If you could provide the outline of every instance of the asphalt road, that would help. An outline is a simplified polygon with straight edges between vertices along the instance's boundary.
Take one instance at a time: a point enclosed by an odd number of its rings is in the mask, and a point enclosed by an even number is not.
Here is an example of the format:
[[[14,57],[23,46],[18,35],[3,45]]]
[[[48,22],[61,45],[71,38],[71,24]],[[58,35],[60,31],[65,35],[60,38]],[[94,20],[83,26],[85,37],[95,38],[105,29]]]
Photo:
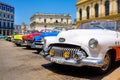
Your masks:
[[[24,47],[17,47],[14,43],[3,40],[0,40],[0,80],[120,80],[120,62],[115,63],[111,70],[107,74],[101,75],[97,74],[94,68],[88,67],[75,67],[71,66],[59,65],[53,64],[46,60],[41,56],[37,54],[36,50],[31,50],[27,49]]]

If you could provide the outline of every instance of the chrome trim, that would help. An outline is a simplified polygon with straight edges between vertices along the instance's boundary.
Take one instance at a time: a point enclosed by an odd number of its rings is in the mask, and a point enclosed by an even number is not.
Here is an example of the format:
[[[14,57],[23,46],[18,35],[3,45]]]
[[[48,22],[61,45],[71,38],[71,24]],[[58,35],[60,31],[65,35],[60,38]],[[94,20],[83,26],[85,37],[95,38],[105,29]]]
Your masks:
[[[21,46],[27,46],[27,42],[26,41],[22,41]]]
[[[39,45],[43,43],[40,41],[34,41],[35,46],[36,45]]]
[[[70,65],[75,66],[88,66],[97,67],[101,67],[103,64],[103,60],[101,59],[92,59],[86,58],[82,59],[79,61],[71,59],[67,60],[65,58],[57,57],[52,57],[48,55],[48,56],[45,57],[45,59],[50,60],[48,61],[54,62],[60,64]],[[56,59],[56,62],[55,60],[53,61],[51,60],[54,59]]]
[[[22,42],[22,40],[15,40],[14,43],[17,44],[21,44]]]
[[[31,46],[31,48],[38,49],[43,49],[43,45],[42,44],[38,45],[37,45],[34,43],[32,43]]]

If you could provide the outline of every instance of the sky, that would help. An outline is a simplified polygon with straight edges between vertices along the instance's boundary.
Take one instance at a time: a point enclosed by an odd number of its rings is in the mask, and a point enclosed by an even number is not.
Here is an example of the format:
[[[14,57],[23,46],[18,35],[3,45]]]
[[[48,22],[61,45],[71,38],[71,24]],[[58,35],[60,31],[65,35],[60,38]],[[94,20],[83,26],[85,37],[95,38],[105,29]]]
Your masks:
[[[76,3],[76,0],[0,0],[0,1],[11,5],[14,6],[15,10],[15,14],[14,18],[15,20],[14,24],[18,24],[19,25],[23,23],[25,23],[29,25],[30,23],[30,17],[32,16],[37,12],[41,14],[41,13],[46,14],[71,14],[72,16],[72,20],[73,22],[76,17],[76,5],[75,7]]]

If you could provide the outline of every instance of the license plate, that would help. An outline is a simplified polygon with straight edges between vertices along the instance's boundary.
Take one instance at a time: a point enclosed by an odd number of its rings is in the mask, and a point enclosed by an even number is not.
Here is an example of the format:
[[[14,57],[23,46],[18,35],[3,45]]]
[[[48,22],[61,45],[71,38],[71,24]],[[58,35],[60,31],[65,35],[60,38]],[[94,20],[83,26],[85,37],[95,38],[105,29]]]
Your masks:
[[[54,62],[61,64],[64,62],[63,60],[55,58],[51,58],[51,61]]]

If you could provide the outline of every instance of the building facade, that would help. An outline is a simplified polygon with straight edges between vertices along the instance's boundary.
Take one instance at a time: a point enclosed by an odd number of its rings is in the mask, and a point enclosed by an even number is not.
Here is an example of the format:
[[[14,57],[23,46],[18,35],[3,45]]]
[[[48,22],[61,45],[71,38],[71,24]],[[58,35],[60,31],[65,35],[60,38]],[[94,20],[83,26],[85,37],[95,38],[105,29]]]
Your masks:
[[[39,31],[43,29],[54,29],[52,28],[59,26],[66,27],[70,26],[68,27],[72,26],[72,22],[71,15],[67,15],[57,14],[39,14],[37,13],[33,15],[30,19],[30,23],[31,21],[30,26],[30,27],[35,30],[39,30]]]
[[[76,24],[77,28],[82,22],[91,21],[89,20],[94,20],[107,19],[120,20],[120,0],[77,0],[76,7],[77,10],[76,15]]]
[[[24,23],[21,24],[21,29],[23,34],[27,31],[32,31],[31,27],[29,27],[31,26]]]
[[[14,33],[19,33],[17,34],[22,33],[22,29],[21,25],[14,25]]]
[[[0,34],[7,35],[11,35],[13,33],[14,29],[14,7],[8,4],[1,2],[0,3]]]
[[[22,25],[14,25],[14,33],[19,34],[23,34],[28,31],[32,31],[32,30],[29,25],[28,25],[24,23],[20,24]]]

